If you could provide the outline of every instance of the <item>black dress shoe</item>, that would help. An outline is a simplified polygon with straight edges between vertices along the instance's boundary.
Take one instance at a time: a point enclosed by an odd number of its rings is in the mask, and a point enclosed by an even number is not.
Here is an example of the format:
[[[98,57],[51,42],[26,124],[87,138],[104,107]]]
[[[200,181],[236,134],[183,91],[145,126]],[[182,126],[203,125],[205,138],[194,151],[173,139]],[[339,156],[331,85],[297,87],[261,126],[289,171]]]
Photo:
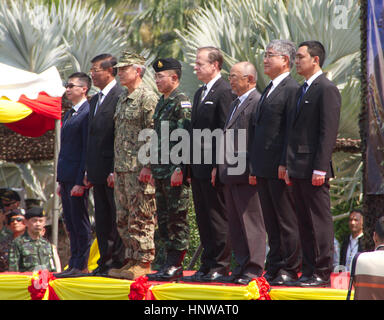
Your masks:
[[[71,271],[72,267],[68,267],[68,268],[61,272],[57,273],[53,273],[53,276],[57,278],[60,278],[64,276]]]
[[[160,270],[154,273],[148,274],[145,276],[147,277],[149,281],[161,281],[162,277],[164,273],[164,268],[161,268]]]
[[[215,282],[224,283],[234,283],[235,281],[239,276],[240,275],[236,275],[230,274],[232,275],[218,277],[215,281]]]
[[[294,283],[298,280],[297,276],[295,277],[293,277],[287,274],[281,274],[276,277],[276,278],[269,282],[270,285],[273,286],[288,286],[292,283]]]
[[[272,273],[267,272],[262,276],[268,281],[266,282],[270,282],[276,278],[276,274],[272,274]]]
[[[195,273],[189,276],[183,276],[181,279],[181,281],[190,282],[201,282],[201,277],[202,277],[207,274],[202,271],[196,271]]]
[[[300,281],[299,286],[302,287],[329,287],[330,285],[330,279],[326,280],[323,279],[317,276],[312,276],[312,277],[304,281]]]
[[[248,276],[243,275],[239,277],[234,280],[235,285],[236,284],[247,285],[252,281],[252,278]]]
[[[101,267],[99,266],[90,273],[87,275],[91,276],[108,277],[108,272],[109,268],[107,267]]]
[[[305,282],[312,278],[312,276],[308,276],[302,275],[300,278],[295,281],[286,281],[285,286],[300,287],[302,282]]]
[[[183,275],[183,267],[181,266],[170,266],[164,270],[162,275],[161,277],[161,281],[173,281],[181,279]]]
[[[227,274],[223,274],[218,272],[211,272],[201,277],[200,282],[217,282],[217,280],[222,278],[226,276],[227,276]]]
[[[68,272],[64,273],[63,273],[60,275],[54,276],[57,278],[63,278],[80,277],[86,276],[89,274],[84,273],[79,269],[75,268],[71,268]]]

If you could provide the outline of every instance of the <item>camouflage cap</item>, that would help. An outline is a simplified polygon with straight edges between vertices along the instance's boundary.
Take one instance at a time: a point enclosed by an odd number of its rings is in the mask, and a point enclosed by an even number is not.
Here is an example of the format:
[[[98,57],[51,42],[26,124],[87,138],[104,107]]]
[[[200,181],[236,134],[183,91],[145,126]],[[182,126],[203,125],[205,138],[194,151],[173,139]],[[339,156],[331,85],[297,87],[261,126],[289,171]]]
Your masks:
[[[128,51],[124,51],[121,56],[118,62],[114,67],[115,68],[116,68],[133,65],[133,64],[144,65],[146,60],[145,59],[145,58],[138,54]]]

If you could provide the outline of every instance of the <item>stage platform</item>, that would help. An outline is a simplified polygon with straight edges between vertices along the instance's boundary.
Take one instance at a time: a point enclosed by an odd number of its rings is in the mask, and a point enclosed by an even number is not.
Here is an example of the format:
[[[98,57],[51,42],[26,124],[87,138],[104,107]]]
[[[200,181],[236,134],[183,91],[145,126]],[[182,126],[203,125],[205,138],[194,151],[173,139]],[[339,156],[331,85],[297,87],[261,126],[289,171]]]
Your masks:
[[[349,274],[333,274],[330,288],[271,287],[261,277],[247,285],[241,285],[217,283],[199,283],[175,282],[171,283],[159,282],[148,282],[146,278],[141,278],[136,281],[123,280],[105,277],[94,277],[88,276],[72,278],[54,278],[52,274],[46,271],[41,271],[37,273],[0,273],[0,300],[7,300],[238,300],[346,300]],[[193,271],[184,271],[184,275],[190,275]],[[353,300],[353,290],[351,298]]]

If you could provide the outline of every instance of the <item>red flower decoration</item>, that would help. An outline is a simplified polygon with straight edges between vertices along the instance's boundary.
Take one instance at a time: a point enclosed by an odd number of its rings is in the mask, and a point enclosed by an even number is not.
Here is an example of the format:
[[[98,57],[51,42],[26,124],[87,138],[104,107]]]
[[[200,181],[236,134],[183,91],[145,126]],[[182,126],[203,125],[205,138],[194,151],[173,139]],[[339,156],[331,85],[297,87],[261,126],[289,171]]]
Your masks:
[[[46,270],[38,270],[40,271],[34,273],[31,280],[31,284],[28,288],[29,293],[30,291],[31,299],[34,300],[41,300],[43,299],[47,289],[49,290],[49,299],[52,300],[59,300],[58,296],[56,294],[53,289],[49,284],[49,282],[55,280],[55,278],[49,271],[45,269]]]
[[[130,291],[129,296],[128,296],[130,300],[150,300],[154,299],[151,290],[149,290],[151,286],[152,285],[148,283],[148,279],[146,276],[142,276],[138,278],[130,285]]]
[[[254,279],[256,281],[259,288],[259,290],[260,298],[257,300],[271,300],[269,293],[270,289],[270,286],[266,279],[263,277],[259,277]]]

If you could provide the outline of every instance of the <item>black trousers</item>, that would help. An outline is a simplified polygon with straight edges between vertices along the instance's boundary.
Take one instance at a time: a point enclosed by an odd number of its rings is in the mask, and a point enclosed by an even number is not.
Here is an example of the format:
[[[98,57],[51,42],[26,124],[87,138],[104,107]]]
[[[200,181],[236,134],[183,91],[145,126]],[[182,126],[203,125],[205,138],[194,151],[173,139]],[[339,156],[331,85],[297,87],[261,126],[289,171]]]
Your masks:
[[[200,239],[203,249],[201,260],[202,264],[200,270],[204,272],[218,272],[224,274],[228,272],[230,267],[231,250],[229,245],[228,224],[226,214],[226,210],[224,202],[224,196],[222,191],[212,186],[209,179],[200,179],[192,178],[192,191],[197,223],[200,235]]]
[[[270,275],[285,274],[295,277],[300,269],[301,263],[300,239],[292,191],[292,188],[286,185],[285,181],[278,179],[273,179],[257,177],[257,185],[266,229],[268,236],[269,251],[267,256],[266,265],[266,270]]]
[[[69,234],[71,257],[67,266],[81,270],[87,267],[90,247],[92,242],[91,227],[88,212],[88,189],[84,192],[83,196],[79,197],[70,195],[71,190],[75,184],[66,182],[60,182],[60,190],[64,221]]]
[[[328,180],[321,186],[313,186],[310,179],[299,179],[291,178],[294,198],[298,217],[298,223],[302,249],[303,256],[302,273],[306,276],[318,276],[325,280],[328,280],[332,271],[334,243],[334,233],[333,222],[330,207],[329,185]]]
[[[125,257],[125,248],[121,238],[117,229],[116,218],[116,210],[114,198],[113,188],[108,187],[107,184],[97,184],[93,186],[95,209],[95,213],[96,233],[100,255],[98,262],[98,266],[102,268],[118,268],[123,265]]]

